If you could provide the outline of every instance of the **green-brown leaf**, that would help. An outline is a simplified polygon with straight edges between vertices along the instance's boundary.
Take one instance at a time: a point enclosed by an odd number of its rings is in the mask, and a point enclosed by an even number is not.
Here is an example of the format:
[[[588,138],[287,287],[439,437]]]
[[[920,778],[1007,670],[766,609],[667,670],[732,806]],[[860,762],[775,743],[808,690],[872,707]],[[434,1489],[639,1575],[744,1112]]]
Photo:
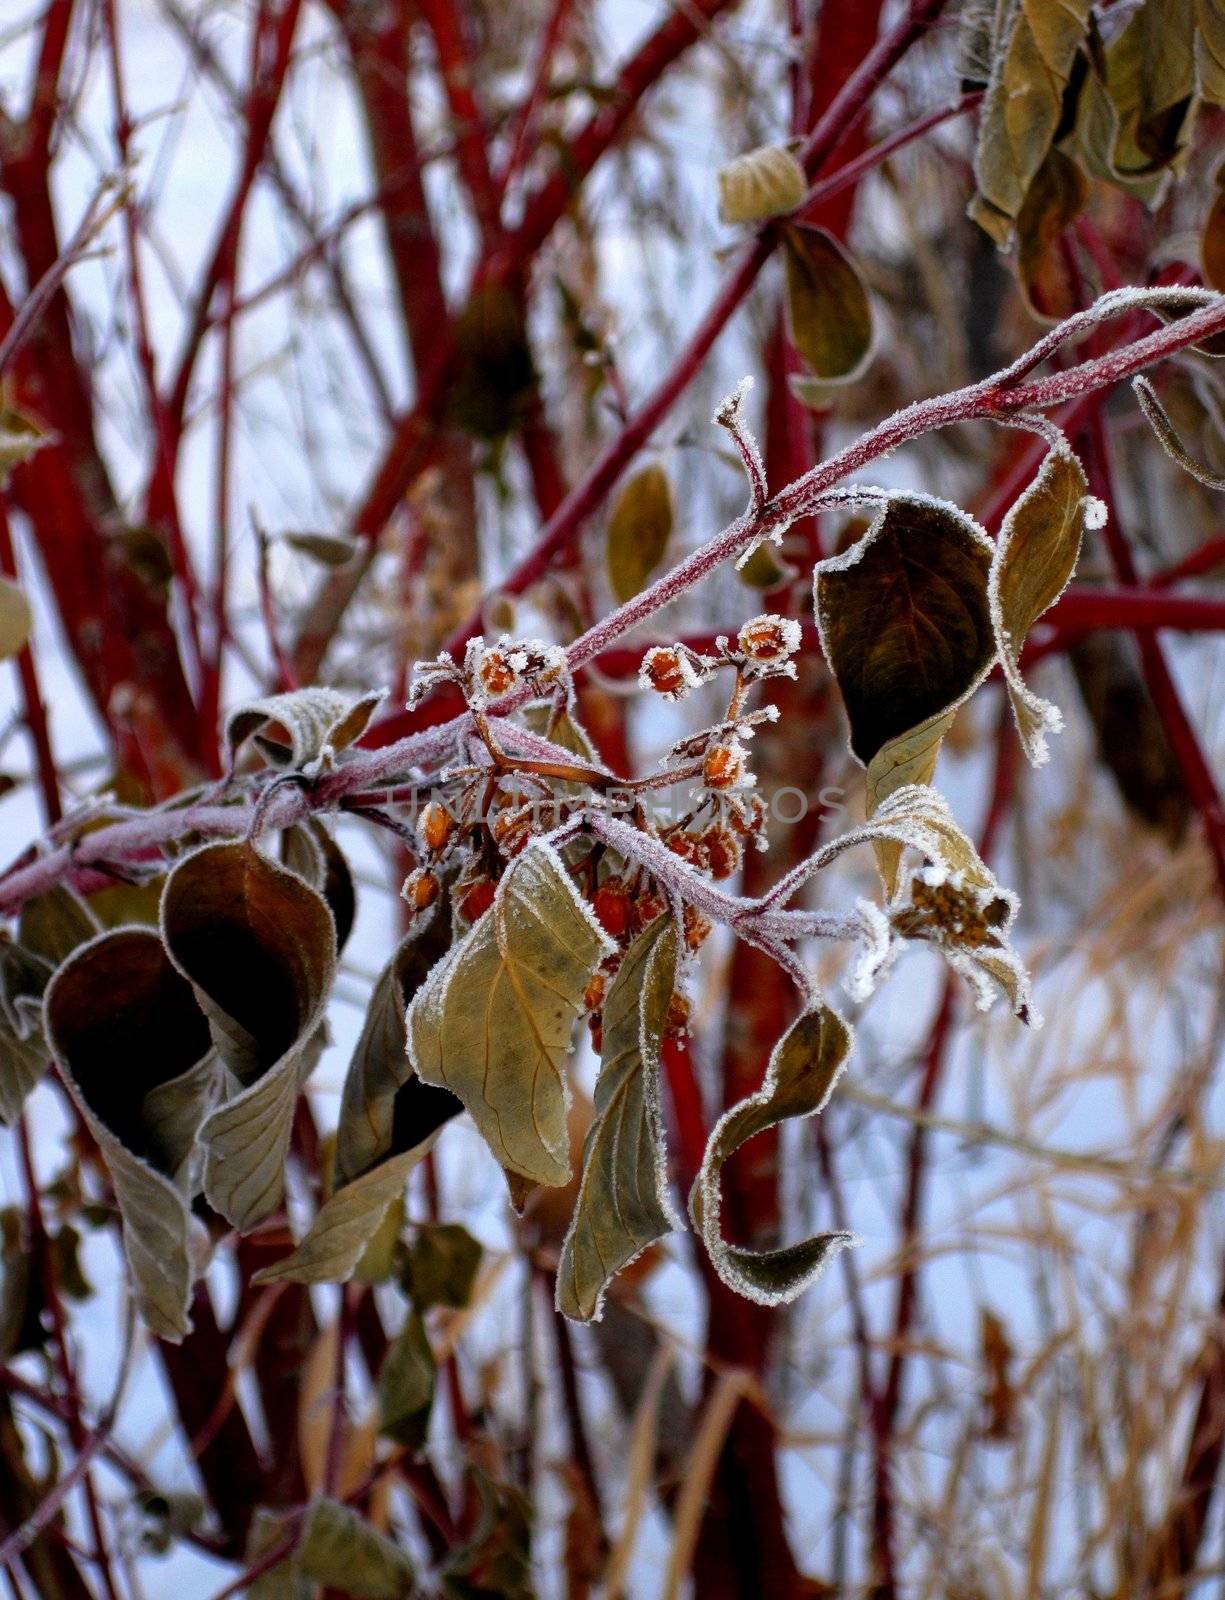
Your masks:
[[[30,637],[32,625],[32,618],[28,602],[20,589],[6,577],[0,576],[0,661],[19,653]]]
[[[972,216],[1002,245],[1008,241],[1032,181],[1046,157],[1062,117],[1064,92],[1090,23],[1092,0],[1063,0],[1055,5],[1046,0],[1000,0],[996,20],[994,72],[982,106],[974,165],[978,191],[970,208]]]
[[[420,1078],[458,1094],[501,1166],[527,1181],[558,1185],[566,1183],[570,1171],[565,1063],[587,982],[611,944],[580,901],[562,864],[548,846],[535,841],[510,865],[499,884],[494,904],[434,971],[415,998],[408,1014],[409,1055]]]
[[[788,226],[784,232],[784,245],[790,338],[813,376],[823,384],[850,381],[863,370],[871,356],[874,338],[872,309],[868,294],[856,266],[838,241],[824,229]]]
[[[717,175],[720,217],[725,224],[738,224],[759,221],[795,210],[804,198],[807,188],[804,170],[795,154],[785,146],[768,145],[743,154],[720,168]]]
[[[718,1275],[733,1290],[762,1305],[790,1303],[812,1283],[832,1255],[855,1242],[853,1234],[842,1232],[819,1234],[793,1245],[766,1251],[756,1251],[725,1242],[720,1229],[720,1172],[731,1155],[755,1135],[787,1119],[819,1113],[828,1100],[851,1050],[851,1030],[833,1010],[822,1004],[803,1014],[785,1033],[772,1052],[762,1087],[726,1112],[713,1129],[690,1198],[690,1212]]]
[[[645,929],[628,949],[608,991],[604,1007],[602,1059],[594,1097],[594,1118],[585,1142],[582,1179],[557,1271],[557,1306],[567,1316],[577,1320],[598,1320],[609,1281],[653,1242],[681,1225],[668,1196],[658,1056],[669,1005],[677,981],[678,943],[674,919],[664,915]]]
[[[640,592],[663,558],[674,523],[674,502],[669,476],[661,463],[653,462],[638,471],[624,485],[617,498],[609,518],[606,549],[607,568],[613,596],[619,605]]]
[[[1078,460],[1064,448],[1050,451],[1036,477],[1011,507],[1000,530],[991,564],[989,591],[999,654],[1023,747],[1032,763],[1040,766],[1047,758],[1046,732],[1059,730],[1063,723],[1057,708],[1032,693],[1021,678],[1018,661],[1028,630],[1061,595],[1076,569],[1085,523],[1088,484]]]

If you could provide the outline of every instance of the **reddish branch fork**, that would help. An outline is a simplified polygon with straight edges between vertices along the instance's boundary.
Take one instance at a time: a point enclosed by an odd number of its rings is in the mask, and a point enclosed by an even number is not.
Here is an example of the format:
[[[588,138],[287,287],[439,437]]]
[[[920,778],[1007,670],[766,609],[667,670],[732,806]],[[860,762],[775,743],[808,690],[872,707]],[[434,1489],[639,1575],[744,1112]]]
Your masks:
[[[1055,329],[1002,375],[914,405],[892,417],[772,497],[761,496],[739,519],[623,606],[587,630],[565,653],[572,674],[603,656],[625,636],[759,540],[828,504],[840,481],[900,445],[953,422],[1032,415],[1108,387],[1181,350],[1225,332],[1225,297],[1216,296],[1176,321],[1121,348],[1046,377],[1029,380],[1029,373],[1069,335],[1090,324],[1084,314]],[[91,862],[115,866],[148,859],[167,843],[190,832],[233,836],[249,829],[254,804],[211,804],[146,813],[95,831],[71,846],[62,845],[0,877],[0,915],[11,915],[29,898],[64,878],[88,879]],[[466,714],[378,749],[361,751],[311,787],[283,788],[260,814],[269,826],[282,826],[313,811],[335,809],[346,797],[388,784],[413,771],[425,772],[452,759],[458,737],[472,724]],[[531,692],[525,687],[492,706],[493,715],[504,717],[524,706]],[[1130,308],[1132,302],[1106,298],[1091,315]],[[1153,595],[1153,604],[1170,605],[1174,597]]]

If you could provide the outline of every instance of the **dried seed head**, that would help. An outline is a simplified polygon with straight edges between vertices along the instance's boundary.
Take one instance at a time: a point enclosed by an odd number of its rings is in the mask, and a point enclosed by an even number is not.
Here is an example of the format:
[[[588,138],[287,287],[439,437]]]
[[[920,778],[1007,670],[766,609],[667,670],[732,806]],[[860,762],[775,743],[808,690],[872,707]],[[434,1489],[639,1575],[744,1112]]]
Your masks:
[[[735,802],[729,810],[728,819],[731,829],[742,838],[756,837],[763,832],[767,818],[767,807],[760,795],[752,794],[746,797],[737,797]]]
[[[741,651],[752,661],[764,665],[772,665],[784,662],[799,649],[802,636],[799,622],[775,614],[763,614],[746,622],[740,630],[738,640]]]
[[[691,1007],[689,999],[679,991],[674,991],[670,999],[665,1022],[665,1035],[674,1038],[681,1038],[688,1033]]]
[[[509,651],[499,645],[483,650],[478,659],[476,675],[481,688],[489,698],[497,698],[507,693],[514,687],[518,676]]]
[[[590,1012],[597,1012],[603,1004],[606,986],[606,980],[603,972],[596,972],[589,980],[584,995],[584,1008]]]
[[[666,841],[668,849],[682,860],[690,864],[699,865],[703,864],[704,854],[701,840],[693,834],[679,830],[670,835]]]
[[[428,868],[417,868],[406,877],[400,893],[414,912],[420,912],[427,909],[437,901],[441,886],[438,876]]]
[[[702,912],[692,905],[686,904],[683,911],[683,928],[686,945],[690,951],[697,951],[709,936],[712,930],[712,923]]]
[[[525,815],[521,809],[511,809],[507,807],[497,811],[490,825],[490,830],[495,841],[502,853],[507,856],[517,854],[526,844],[531,832],[529,815]]]
[[[741,845],[732,829],[719,823],[714,823],[706,831],[701,839],[707,863],[713,877],[718,881],[732,876],[739,867],[742,856]]]
[[[431,801],[424,808],[418,820],[418,832],[425,846],[435,854],[441,853],[454,835],[456,824],[455,818],[445,805],[437,801]]]
[[[648,888],[639,892],[632,902],[632,925],[634,933],[640,931],[652,922],[666,910],[666,899],[657,889]]]

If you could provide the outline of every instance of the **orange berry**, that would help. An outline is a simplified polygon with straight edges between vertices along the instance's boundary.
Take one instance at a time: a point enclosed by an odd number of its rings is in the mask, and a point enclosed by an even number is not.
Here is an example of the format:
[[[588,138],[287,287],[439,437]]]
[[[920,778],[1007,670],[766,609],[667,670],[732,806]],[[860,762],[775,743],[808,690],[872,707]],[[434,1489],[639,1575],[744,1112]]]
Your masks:
[[[656,890],[648,888],[640,892],[635,898],[632,905],[632,929],[637,932],[646,927],[666,910],[666,902],[663,896]]]
[[[475,923],[492,905],[495,894],[495,886],[492,880],[482,874],[457,883],[454,893],[455,904],[461,916],[469,923]]]
[[[600,885],[592,899],[592,908],[597,919],[606,932],[614,939],[621,939],[629,929],[631,918],[631,910],[629,896],[623,879],[618,876],[611,876]]]
[[[648,687],[661,694],[678,696],[684,693],[688,685],[680,652],[673,647],[660,646],[650,649],[642,660],[640,671],[640,681],[644,687]]]
[[[703,780],[710,789],[722,790],[735,788],[743,784],[747,771],[747,762],[743,748],[738,743],[716,744],[706,752],[703,763]]]
[[[426,910],[437,901],[440,891],[440,882],[436,874],[427,868],[417,868],[407,876],[401,890],[402,895],[413,911],[418,912]]]
[[[456,827],[456,820],[446,806],[437,801],[430,801],[423,810],[418,821],[418,831],[427,848],[436,854],[441,852],[449,842],[453,835]]]

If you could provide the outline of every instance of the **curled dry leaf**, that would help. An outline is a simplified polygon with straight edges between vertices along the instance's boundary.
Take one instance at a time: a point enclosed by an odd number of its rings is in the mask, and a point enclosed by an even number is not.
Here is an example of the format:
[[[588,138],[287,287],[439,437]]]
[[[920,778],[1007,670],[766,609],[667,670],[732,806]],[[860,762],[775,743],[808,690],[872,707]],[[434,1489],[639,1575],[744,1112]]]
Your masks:
[[[873,354],[874,328],[871,303],[858,269],[840,243],[823,228],[787,226],[783,232],[790,339],[818,383],[815,389],[799,378],[791,385],[803,403],[822,405],[822,385],[851,381],[860,374]]]
[[[1016,896],[1000,885],[950,811],[947,802],[936,790],[920,785],[906,785],[886,797],[869,821],[829,842],[813,858],[818,870],[848,849],[869,843],[878,849],[883,843],[892,847],[893,876],[889,922],[895,935],[930,941],[938,947],[951,966],[970,982],[981,1010],[991,1003],[996,987],[1003,991],[1018,1018],[1031,1021],[1031,998],[1028,974],[1007,940],[1017,909]],[[909,848],[937,870],[926,879],[921,871],[912,882],[910,896],[895,894],[902,850]],[[888,954],[876,960],[872,975],[877,976],[888,966]]]
[[[440,901],[427,916],[418,917],[375,983],[361,1033],[351,1058],[343,1087],[336,1148],[336,1180],[338,1189],[368,1170],[392,1150],[397,1098],[406,1090],[406,1099],[428,1101],[433,1095],[440,1107],[448,1103],[437,1089],[425,1096],[425,1086],[412,1074],[407,1055],[406,1013],[410,1002],[432,969],[443,959],[449,945],[449,917],[446,905]],[[448,1098],[454,1112],[462,1108],[453,1095]]]
[[[759,1252],[724,1241],[720,1227],[720,1174],[727,1159],[753,1136],[791,1118],[817,1114],[826,1105],[851,1050],[851,1029],[830,1007],[820,1004],[797,1019],[773,1048],[761,1088],[725,1112],[710,1134],[702,1165],[689,1197],[690,1213],[718,1275],[728,1287],[762,1305],[791,1302],[811,1284],[834,1253],[856,1242],[854,1235],[843,1231],[818,1234],[794,1245]]]
[[[18,411],[8,407],[0,409],[0,489],[4,486],[12,472],[29,459],[48,442],[47,438],[31,420]]]
[[[294,1536],[297,1542],[284,1560],[263,1572],[246,1590],[246,1600],[297,1600],[300,1589],[308,1595],[315,1592],[315,1585],[338,1589],[354,1600],[402,1600],[416,1590],[416,1575],[411,1561],[398,1545],[379,1533],[352,1508],[336,1500],[317,1495],[307,1506],[300,1519],[261,1511],[254,1524],[248,1554],[254,1562]]]
[[[421,983],[446,950],[447,932],[445,908],[440,905],[402,943],[376,983],[365,1022],[346,1075],[337,1137],[336,1190],[321,1208],[298,1247],[290,1255],[259,1273],[257,1282],[344,1282],[356,1275],[369,1247],[402,1197],[408,1174],[430,1149],[440,1128],[463,1109],[461,1101],[447,1090],[425,1084],[411,1073],[406,1052],[405,1010]]]
[[[332,913],[335,926],[338,952],[342,951],[352,930],[356,914],[356,890],[347,860],[336,840],[318,817],[311,817],[306,823],[287,828],[282,837],[282,860],[322,895]]]
[[[814,604],[822,646],[847,708],[853,754],[867,766],[889,743],[954,710],[977,687],[990,667],[995,648],[986,589],[993,545],[980,526],[957,506],[922,495],[892,496],[863,537],[847,552],[818,563],[814,570]],[[899,762],[917,759],[900,750]]]
[[[1062,118],[1064,93],[1079,51],[1089,29],[1092,0],[1066,0],[1054,6],[1042,0],[998,0],[994,25],[992,74],[981,111],[974,165],[978,191],[970,207],[971,216],[1002,245],[1007,243],[1031,183],[1045,159]]]
[[[1201,239],[1201,261],[1205,282],[1218,291],[1225,292],[1225,170],[1218,173],[1216,194],[1209,209]]]
[[[335,969],[336,937],[332,915],[322,897],[296,874],[266,859],[249,842],[209,845],[180,860],[167,879],[162,902],[162,931],[172,960],[194,988],[226,1071],[226,1097],[199,1130],[206,1154],[203,1186],[211,1204],[233,1225],[245,1231],[270,1214],[279,1204],[296,1097],[318,1055],[325,1006]]]
[[[743,154],[720,168],[717,174],[720,218],[726,224],[737,224],[759,221],[793,211],[803,200],[808,188],[803,166],[791,149],[781,145],[768,145]]]
[[[276,767],[316,776],[330,765],[337,754],[360,738],[386,692],[374,691],[355,698],[328,687],[316,686],[253,699],[233,709],[226,719],[225,740],[232,764],[242,744],[252,736],[267,760]],[[284,730],[289,742],[260,731],[270,725]]]
[[[1050,450],[1037,476],[1008,511],[998,537],[990,566],[989,597],[998,651],[1023,748],[1034,766],[1049,759],[1045,733],[1062,728],[1062,717],[1056,707],[1032,693],[1021,678],[1018,661],[1028,630],[1061,595],[1075,571],[1088,513],[1098,514],[1099,503],[1088,496],[1086,475],[1074,455],[1064,447]]]
[[[682,1225],[668,1196],[660,1087],[659,1051],[678,970],[678,937],[672,916],[657,918],[629,947],[609,988],[604,1005],[602,1059],[595,1090],[594,1117],[585,1142],[582,1177],[571,1223],[563,1244],[557,1275],[557,1306],[566,1316],[579,1320],[599,1319],[606,1287],[617,1272],[632,1262],[649,1244]]]
[[[129,928],[101,934],[81,948],[59,969],[48,986],[44,1007],[46,1035],[58,1070],[98,1144],[114,1185],[135,1294],[146,1324],[159,1336],[178,1343],[190,1329],[188,1307],[195,1270],[189,1203],[193,1189],[195,1133],[218,1090],[218,1070],[208,1026],[189,986],[170,961],[155,931]]]
[[[1197,462],[1184,445],[1171,419],[1158,398],[1152,384],[1142,377],[1137,377],[1133,382],[1133,388],[1145,417],[1166,453],[1187,473],[1211,489],[1225,491],[1225,475]]]
[[[608,522],[606,552],[608,575],[614,599],[620,604],[638,595],[662,560],[674,525],[675,509],[671,484],[666,470],[660,462],[652,462],[633,475],[619,493]]]
[[[353,559],[359,548],[354,540],[346,536],[315,532],[288,532],[281,535],[282,542],[321,565],[331,568],[342,567]]]
[[[6,933],[0,933],[0,1123],[12,1127],[19,1117],[26,1098],[41,1078],[47,1065],[47,1049],[42,1029],[42,998],[53,971],[50,964],[11,939]]]
[[[378,1398],[379,1432],[399,1444],[418,1450],[424,1445],[434,1396],[436,1371],[434,1358],[420,1311],[415,1305],[409,1312],[399,1333],[388,1349],[379,1371],[377,1384]]]
[[[1062,235],[1084,206],[1089,189],[1077,165],[1057,149],[1052,149],[1035,175],[1017,219],[1018,270],[1025,296],[1032,310],[1040,317],[1055,321],[1071,315],[1080,308],[1081,298],[1071,262],[1062,245]]]
[[[32,618],[28,602],[20,589],[6,577],[0,576],[0,661],[19,653],[29,639],[32,627]]]
[[[600,960],[615,948],[577,895],[563,865],[550,847],[537,840],[531,843],[503,875],[492,906],[433,971],[414,1000],[408,1014],[409,1055],[419,1078],[457,1094],[506,1172],[530,1183],[565,1184],[570,1172],[565,1062],[586,987]]]

